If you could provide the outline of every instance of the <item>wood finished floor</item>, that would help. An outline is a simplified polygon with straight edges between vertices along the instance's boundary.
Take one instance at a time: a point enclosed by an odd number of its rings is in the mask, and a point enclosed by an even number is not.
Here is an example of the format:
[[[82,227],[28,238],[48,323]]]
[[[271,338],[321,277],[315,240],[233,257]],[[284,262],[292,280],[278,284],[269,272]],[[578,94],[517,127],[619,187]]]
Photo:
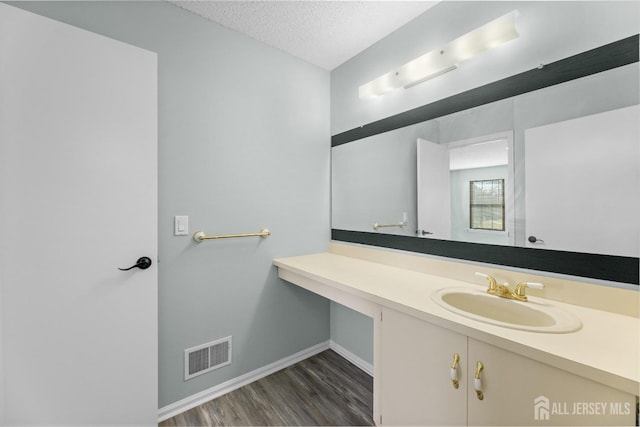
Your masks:
[[[373,425],[373,378],[331,350],[328,350],[227,394],[160,423],[160,427],[181,426],[337,426]]]

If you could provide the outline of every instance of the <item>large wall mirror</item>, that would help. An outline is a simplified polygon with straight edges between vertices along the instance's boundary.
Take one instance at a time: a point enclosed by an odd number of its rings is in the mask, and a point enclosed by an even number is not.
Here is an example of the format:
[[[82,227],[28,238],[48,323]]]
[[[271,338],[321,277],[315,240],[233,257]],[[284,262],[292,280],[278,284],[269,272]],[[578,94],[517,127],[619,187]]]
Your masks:
[[[461,259],[525,268],[638,285],[640,240],[640,77],[638,63],[638,37],[636,36],[522,74],[332,137],[332,239],[413,251]]]

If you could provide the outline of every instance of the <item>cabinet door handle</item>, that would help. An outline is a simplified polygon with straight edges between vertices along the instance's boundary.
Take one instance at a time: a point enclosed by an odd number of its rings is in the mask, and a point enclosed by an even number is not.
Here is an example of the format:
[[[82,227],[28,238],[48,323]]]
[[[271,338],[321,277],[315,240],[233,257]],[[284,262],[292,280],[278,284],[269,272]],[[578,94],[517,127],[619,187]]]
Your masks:
[[[459,388],[458,374],[457,367],[459,363],[460,359],[460,357],[458,353],[454,353],[454,357],[450,372],[450,378],[452,382],[454,388],[457,389]]]
[[[477,397],[479,400],[483,400],[484,396],[482,389],[482,387],[481,374],[484,368],[482,361],[478,361],[476,367],[476,369],[474,381],[474,386],[476,393]]]

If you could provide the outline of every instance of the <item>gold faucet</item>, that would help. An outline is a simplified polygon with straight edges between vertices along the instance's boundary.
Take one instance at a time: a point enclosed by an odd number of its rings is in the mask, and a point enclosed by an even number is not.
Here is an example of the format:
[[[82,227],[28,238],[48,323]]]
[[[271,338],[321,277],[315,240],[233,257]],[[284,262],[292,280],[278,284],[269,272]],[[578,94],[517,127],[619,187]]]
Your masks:
[[[528,287],[538,289],[544,289],[544,284],[536,282],[521,282],[516,285],[513,295],[513,299],[524,302],[529,301],[525,293],[525,289]]]
[[[506,282],[500,286],[492,276],[482,273],[476,272],[475,274],[480,277],[487,279],[489,286],[486,293],[508,299],[511,299],[524,302],[528,301],[525,291],[527,287],[539,289],[545,288],[542,283],[532,282],[522,282],[517,284],[513,293],[509,288],[509,286]]]

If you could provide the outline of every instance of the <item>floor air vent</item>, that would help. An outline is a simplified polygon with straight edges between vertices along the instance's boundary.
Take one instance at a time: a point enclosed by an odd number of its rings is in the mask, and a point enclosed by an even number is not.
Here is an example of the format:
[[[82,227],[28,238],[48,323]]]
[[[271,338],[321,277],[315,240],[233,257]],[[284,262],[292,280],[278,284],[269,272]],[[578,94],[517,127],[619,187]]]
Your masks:
[[[231,364],[231,336],[184,350],[185,380],[186,380],[224,366]]]

